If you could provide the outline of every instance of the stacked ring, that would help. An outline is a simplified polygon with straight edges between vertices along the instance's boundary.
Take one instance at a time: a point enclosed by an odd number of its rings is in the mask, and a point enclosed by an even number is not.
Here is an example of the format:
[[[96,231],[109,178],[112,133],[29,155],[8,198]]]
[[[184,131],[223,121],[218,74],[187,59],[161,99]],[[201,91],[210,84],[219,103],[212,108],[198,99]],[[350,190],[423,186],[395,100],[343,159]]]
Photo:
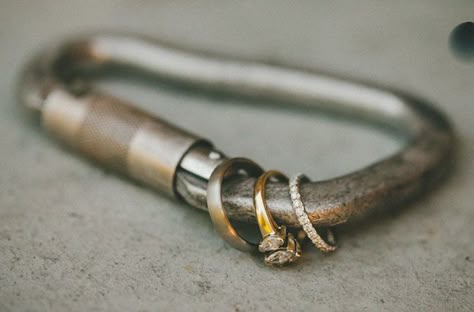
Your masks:
[[[238,173],[239,170],[243,170],[249,175],[257,177],[263,172],[263,169],[254,162],[245,158],[233,158],[222,163],[213,171],[209,179],[207,191],[207,205],[210,216],[215,228],[218,233],[228,244],[237,249],[243,251],[253,251],[257,248],[257,244],[249,241],[240,236],[232,225],[225,212],[222,199],[222,185],[227,174],[232,173]]]
[[[275,178],[278,180],[288,180],[288,178],[280,172],[275,170],[271,170],[262,174],[257,180],[254,187],[254,196],[253,200],[256,213],[257,220],[262,237],[262,239],[259,245],[259,251],[267,254],[264,259],[265,263],[271,265],[285,265],[295,261],[301,256],[301,250],[299,242],[296,239],[291,233],[287,233],[285,226],[278,226],[274,220],[267,206],[265,196],[265,187],[269,178]]]
[[[324,241],[317,232],[315,228],[313,227],[305,209],[305,207],[301,197],[300,190],[300,183],[302,179],[307,180],[307,177],[302,174],[298,174],[290,179],[289,186],[290,191],[290,195],[292,206],[296,214],[298,221],[306,233],[308,237],[317,248],[324,252],[330,252],[336,250],[337,247],[329,244]],[[331,241],[334,241],[332,233],[329,229],[328,232]]]
[[[288,181],[287,177],[281,172],[274,170],[263,172],[262,168],[254,162],[245,158],[233,158],[222,163],[215,168],[210,177],[207,192],[207,200],[208,210],[212,221],[219,235],[230,245],[238,250],[254,252],[256,249],[265,254],[264,262],[269,265],[285,265],[293,262],[301,257],[301,246],[293,234],[288,232],[285,225],[278,226],[269,210],[266,202],[265,189],[268,181],[273,178],[279,181]],[[222,187],[225,177],[231,174],[239,174],[240,171],[245,171],[247,175],[258,177],[254,185],[253,196],[253,202],[257,221],[262,238],[258,244],[247,240],[238,234],[228,218],[223,206]],[[319,235],[311,224],[304,207],[299,190],[300,179],[307,179],[302,175],[297,175],[289,181],[291,202],[298,219],[304,231],[317,248],[326,252],[332,251],[337,248],[325,242]]]

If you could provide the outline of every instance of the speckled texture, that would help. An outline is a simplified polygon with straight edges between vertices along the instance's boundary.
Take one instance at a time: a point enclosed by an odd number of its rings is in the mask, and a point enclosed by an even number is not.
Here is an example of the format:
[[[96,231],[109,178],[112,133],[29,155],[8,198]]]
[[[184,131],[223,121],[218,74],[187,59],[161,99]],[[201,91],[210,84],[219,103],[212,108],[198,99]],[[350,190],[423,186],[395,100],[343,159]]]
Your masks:
[[[472,18],[474,6],[470,0],[451,3],[443,1],[401,1],[385,4],[361,3],[316,4],[312,0],[298,6],[274,1],[221,3],[209,1],[198,3],[115,1],[65,3],[4,1],[0,11],[1,68],[0,139],[0,310],[73,310],[210,310],[249,311],[270,308],[274,310],[324,310],[470,311],[474,309],[474,265],[472,189],[474,185],[474,111],[472,100],[473,65],[457,61],[448,50],[448,33],[456,25]],[[298,66],[322,68],[395,86],[427,97],[448,113],[457,129],[461,146],[456,170],[448,181],[427,197],[396,213],[379,215],[354,227],[339,229],[340,250],[330,255],[323,255],[308,245],[300,264],[280,270],[263,267],[261,260],[227,247],[216,235],[206,214],[175,202],[101,169],[60,147],[27,118],[15,103],[15,78],[24,63],[41,44],[74,32],[103,28],[128,30],[218,52],[257,57]],[[267,122],[259,127],[260,135],[254,135],[256,121],[269,112],[243,104],[238,100],[207,96],[174,89],[134,87],[118,89],[119,84],[107,83],[108,87],[160,114],[214,140],[217,145],[225,147],[229,155],[244,155],[252,158],[268,168],[279,168],[290,174],[303,171],[316,180],[339,175],[367,164],[394,151],[398,144],[383,135],[345,122],[335,123],[323,116],[301,116],[280,111],[272,113]],[[204,113],[210,110],[219,118],[207,120]],[[281,121],[287,125],[274,135]],[[287,162],[297,156],[298,162]]]

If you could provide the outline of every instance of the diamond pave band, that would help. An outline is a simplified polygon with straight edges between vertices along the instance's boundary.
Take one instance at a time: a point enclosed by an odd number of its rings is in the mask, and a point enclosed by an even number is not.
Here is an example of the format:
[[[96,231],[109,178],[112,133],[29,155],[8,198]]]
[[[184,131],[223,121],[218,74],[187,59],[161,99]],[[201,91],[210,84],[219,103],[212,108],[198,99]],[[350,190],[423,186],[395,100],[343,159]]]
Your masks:
[[[330,252],[336,250],[337,247],[330,245],[324,241],[313,226],[306,212],[304,204],[301,198],[300,189],[300,183],[302,179],[307,178],[302,174],[298,174],[290,179],[289,183],[290,193],[291,200],[292,206],[296,214],[298,221],[309,238],[315,246],[319,249],[324,252]]]

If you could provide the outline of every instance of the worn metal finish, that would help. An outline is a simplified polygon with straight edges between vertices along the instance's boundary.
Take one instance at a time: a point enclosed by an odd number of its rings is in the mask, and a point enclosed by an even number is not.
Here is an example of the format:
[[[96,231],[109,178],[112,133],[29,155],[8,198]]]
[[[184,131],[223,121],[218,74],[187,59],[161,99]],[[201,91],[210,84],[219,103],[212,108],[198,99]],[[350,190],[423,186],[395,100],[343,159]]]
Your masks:
[[[29,107],[39,110],[45,109],[48,97],[60,89],[75,96],[77,83],[84,71],[102,69],[111,66],[138,70],[168,80],[220,92],[320,109],[367,121],[393,130],[407,137],[408,144],[395,155],[353,173],[326,181],[318,181],[301,185],[301,192],[309,218],[314,225],[335,225],[363,215],[378,207],[391,206],[402,203],[425,191],[431,184],[439,179],[448,167],[454,145],[453,131],[443,114],[421,100],[396,92],[359,83],[303,71],[258,63],[223,59],[177,49],[142,38],[120,35],[97,35],[68,42],[52,48],[35,59],[26,70],[20,86],[20,99]],[[176,191],[187,203],[206,210],[206,191],[208,175],[225,157],[215,157],[217,152],[209,146],[193,154],[193,148],[183,158],[187,165],[177,167],[175,181]],[[230,180],[222,198],[230,218],[254,222],[255,214],[252,203],[252,190],[255,179],[250,178]],[[267,190],[267,205],[277,222],[298,228],[299,224],[291,206],[287,183],[272,183]],[[90,94],[87,90],[80,88],[79,92]],[[147,179],[141,179],[153,186]],[[117,144],[130,144],[124,141]]]

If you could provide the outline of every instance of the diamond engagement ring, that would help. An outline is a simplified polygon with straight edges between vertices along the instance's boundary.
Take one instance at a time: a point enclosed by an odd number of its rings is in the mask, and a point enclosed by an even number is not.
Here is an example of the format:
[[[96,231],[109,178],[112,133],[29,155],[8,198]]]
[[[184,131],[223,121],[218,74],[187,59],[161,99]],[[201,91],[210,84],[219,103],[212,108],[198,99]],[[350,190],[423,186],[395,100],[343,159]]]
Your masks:
[[[259,245],[259,251],[262,252],[267,253],[264,260],[266,264],[279,265],[285,265],[295,261],[301,256],[301,249],[299,243],[291,233],[288,233],[286,227],[277,225],[268,209],[266,201],[265,190],[268,180],[273,178],[279,181],[288,181],[287,177],[280,172],[275,170],[269,170],[262,174],[255,183],[253,196],[257,222],[262,236],[262,239]]]

